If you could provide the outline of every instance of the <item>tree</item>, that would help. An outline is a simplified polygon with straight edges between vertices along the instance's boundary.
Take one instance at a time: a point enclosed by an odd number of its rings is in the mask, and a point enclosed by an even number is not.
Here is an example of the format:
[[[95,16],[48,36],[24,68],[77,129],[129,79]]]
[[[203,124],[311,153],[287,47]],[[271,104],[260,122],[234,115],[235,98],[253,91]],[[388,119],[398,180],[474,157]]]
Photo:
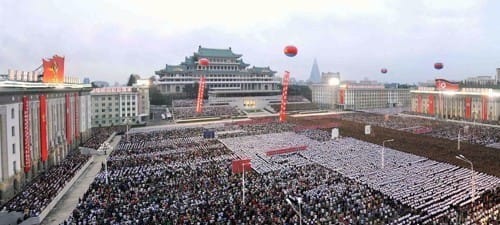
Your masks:
[[[133,84],[137,83],[137,81],[138,75],[132,74],[131,74],[127,83],[127,86],[133,86]]]

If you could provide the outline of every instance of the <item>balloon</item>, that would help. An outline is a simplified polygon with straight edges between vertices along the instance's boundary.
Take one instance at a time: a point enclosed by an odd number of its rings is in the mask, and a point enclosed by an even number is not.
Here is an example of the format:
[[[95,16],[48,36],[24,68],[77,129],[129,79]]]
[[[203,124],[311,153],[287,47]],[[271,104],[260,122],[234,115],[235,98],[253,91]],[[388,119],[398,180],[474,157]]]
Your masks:
[[[439,70],[443,68],[443,63],[437,62],[434,64],[434,68],[438,70]]]
[[[293,57],[297,54],[298,51],[296,47],[292,45],[289,45],[284,48],[284,52],[286,56]]]
[[[382,68],[381,71],[381,73],[385,74],[389,71],[385,68]]]
[[[209,60],[206,58],[203,58],[199,59],[198,63],[203,66],[207,66],[209,64]]]

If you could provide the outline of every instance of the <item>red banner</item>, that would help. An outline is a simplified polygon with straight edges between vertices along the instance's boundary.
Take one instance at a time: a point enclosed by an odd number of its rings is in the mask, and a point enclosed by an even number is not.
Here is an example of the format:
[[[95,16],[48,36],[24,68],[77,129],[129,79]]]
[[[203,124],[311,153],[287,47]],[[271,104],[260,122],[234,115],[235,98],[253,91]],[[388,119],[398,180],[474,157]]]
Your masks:
[[[471,117],[471,97],[465,97],[465,117],[466,119],[470,119]]]
[[[443,79],[435,79],[435,81],[436,89],[439,91],[458,91],[459,89],[459,83],[457,82],[451,82],[447,80]]]
[[[488,120],[488,96],[482,96],[482,119],[484,120]]]
[[[339,100],[340,104],[344,104],[345,100],[345,90],[343,89],[341,89],[339,93],[340,100],[339,98]]]
[[[428,114],[430,115],[434,115],[434,95],[429,95],[428,98]]]
[[[419,95],[417,97],[417,113],[421,113],[422,111],[422,97],[423,96]]]
[[[74,103],[75,121],[75,138],[79,138],[80,132],[79,130],[80,128],[79,124],[80,122],[79,116],[80,112],[79,113],[80,109],[79,97],[78,93],[74,93]]]
[[[29,100],[27,96],[23,96],[23,131],[24,151],[24,171],[27,173],[31,168],[31,151],[30,144],[31,146],[30,137],[29,110]]]
[[[282,83],[282,93],[280,109],[279,120],[281,122],[285,122],[286,120],[286,109],[287,103],[288,89],[290,74],[288,71],[285,71],[285,72]]]
[[[43,73],[43,82],[46,83],[64,83],[64,57],[59,57],[61,56],[54,55],[52,59],[47,59],[49,60],[42,59],[44,72]]]
[[[295,147],[290,147],[281,149],[266,151],[266,156],[271,156],[275,155],[291,153],[301,151],[307,150],[307,146],[293,146]]]
[[[65,103],[66,109],[66,139],[68,144],[70,144],[72,143],[71,134],[71,127],[70,110],[71,110],[70,97],[68,93],[66,95],[66,105]]]
[[[40,140],[41,158],[42,162],[45,162],[48,158],[48,151],[47,122],[46,117],[47,113],[47,109],[46,96],[41,94],[39,98],[40,102]]]
[[[232,172],[235,173],[242,173],[244,168],[245,171],[250,171],[251,169],[251,160],[249,159],[242,159],[240,160],[233,160],[232,163]]]

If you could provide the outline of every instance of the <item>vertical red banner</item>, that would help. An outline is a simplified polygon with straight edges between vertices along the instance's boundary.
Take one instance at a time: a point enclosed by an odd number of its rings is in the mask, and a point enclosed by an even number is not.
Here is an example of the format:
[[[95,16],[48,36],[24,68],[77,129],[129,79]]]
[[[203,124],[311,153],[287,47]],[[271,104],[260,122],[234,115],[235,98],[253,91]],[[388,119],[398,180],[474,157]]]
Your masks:
[[[287,102],[288,90],[288,86],[290,75],[291,74],[287,71],[286,70],[283,79],[282,88],[282,93],[280,109],[279,120],[281,122],[285,122],[286,120],[286,110]]]
[[[80,124],[79,114],[80,116],[80,106],[79,97],[78,93],[75,93],[74,96],[74,103],[75,121],[75,138],[79,138],[80,133],[79,128],[80,130],[79,122]]]
[[[23,96],[22,100],[23,102],[23,107],[22,105],[23,113],[23,131],[24,151],[24,171],[27,173],[31,168],[31,153],[30,149],[31,144],[30,140],[30,136],[29,111],[29,100],[27,96]]]
[[[71,107],[70,100],[70,96],[67,92],[65,97],[66,103],[66,105],[65,103],[66,109],[66,114],[65,112],[66,118],[66,139],[69,145],[70,144],[72,143],[71,134],[71,128],[70,111],[71,110],[70,107]]]
[[[465,117],[466,119],[470,119],[471,117],[471,97],[465,97]]]
[[[39,109],[40,117],[40,140],[41,158],[42,162],[45,162],[48,158],[48,148],[47,127],[47,117],[46,119],[47,111],[47,107],[46,96],[41,94],[39,98],[40,102],[40,111]]]
[[[430,115],[434,115],[434,95],[429,95],[428,98],[428,114]]]
[[[345,90],[343,89],[341,89],[339,93],[340,98],[339,100],[340,104],[344,104],[345,100]]]
[[[488,96],[482,96],[482,119],[484,120],[488,120]]]
[[[419,95],[417,97],[417,112],[420,113],[422,112],[422,97],[423,96]]]

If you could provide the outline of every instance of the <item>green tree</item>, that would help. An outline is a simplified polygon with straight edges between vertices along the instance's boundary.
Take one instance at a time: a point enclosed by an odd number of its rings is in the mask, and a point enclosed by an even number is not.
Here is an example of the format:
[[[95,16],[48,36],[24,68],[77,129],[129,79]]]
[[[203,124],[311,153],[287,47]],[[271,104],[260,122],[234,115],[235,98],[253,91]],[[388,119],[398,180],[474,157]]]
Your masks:
[[[127,83],[127,86],[131,86],[136,83],[137,83],[137,77],[139,76],[132,74],[131,74]]]

